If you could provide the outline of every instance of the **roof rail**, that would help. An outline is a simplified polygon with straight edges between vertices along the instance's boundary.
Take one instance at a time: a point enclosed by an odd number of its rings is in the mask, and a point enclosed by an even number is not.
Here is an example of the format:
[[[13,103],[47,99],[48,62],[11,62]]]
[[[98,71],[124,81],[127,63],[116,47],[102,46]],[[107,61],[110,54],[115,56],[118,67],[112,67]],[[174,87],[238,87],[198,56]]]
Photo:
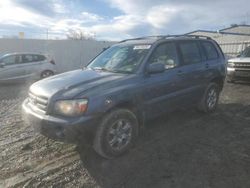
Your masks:
[[[201,35],[191,35],[184,34],[180,35],[171,35],[161,36],[164,38],[172,38],[183,37],[187,37],[199,39],[199,38],[212,39],[212,38],[207,36]]]
[[[128,39],[123,40],[118,43],[120,43],[132,40],[136,40],[151,39],[149,38],[154,39],[158,39],[158,40],[170,38],[185,37],[195,38],[197,39],[199,38],[212,39],[211,37],[200,35],[191,35],[186,34],[182,35],[162,35],[148,36],[136,38]]]
[[[157,39],[162,36],[144,36],[146,37],[142,37],[127,39],[123,40],[118,43],[120,43],[132,40],[139,40],[148,39],[153,38],[151,39],[155,38]]]
[[[201,35],[183,35],[186,36],[198,38],[213,39],[212,38],[207,36]]]

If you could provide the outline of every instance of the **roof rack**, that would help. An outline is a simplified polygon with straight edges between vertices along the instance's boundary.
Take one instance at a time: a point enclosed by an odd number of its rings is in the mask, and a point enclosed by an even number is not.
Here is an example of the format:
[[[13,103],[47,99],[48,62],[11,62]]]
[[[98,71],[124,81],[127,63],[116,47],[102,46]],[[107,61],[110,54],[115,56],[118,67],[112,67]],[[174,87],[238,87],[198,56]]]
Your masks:
[[[172,38],[179,37],[187,37],[199,39],[200,38],[210,39],[212,38],[207,36],[201,35],[189,35],[185,34],[183,35],[167,35],[166,38],[174,37]]]
[[[156,39],[158,40],[171,38],[184,37],[197,38],[195,39],[203,38],[211,40],[212,38],[207,36],[199,35],[191,35],[185,34],[183,35],[164,35],[148,36],[142,37],[130,39],[126,39],[119,42],[120,43],[132,40],[136,40],[151,39]]]
[[[141,37],[129,39],[126,39],[119,42],[120,43],[132,40],[137,40],[150,39],[150,38],[155,39],[153,38],[158,39],[162,36],[144,36],[146,37]]]

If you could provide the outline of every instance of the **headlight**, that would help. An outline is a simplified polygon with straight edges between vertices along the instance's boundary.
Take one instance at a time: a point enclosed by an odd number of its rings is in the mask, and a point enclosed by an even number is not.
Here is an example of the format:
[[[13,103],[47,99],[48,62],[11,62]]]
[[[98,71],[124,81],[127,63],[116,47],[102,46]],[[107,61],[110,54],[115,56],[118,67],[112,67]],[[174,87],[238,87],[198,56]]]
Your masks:
[[[87,109],[88,100],[86,99],[77,99],[75,100],[64,100],[58,101],[55,103],[55,107],[54,109],[56,114],[68,116],[78,116],[83,114]]]

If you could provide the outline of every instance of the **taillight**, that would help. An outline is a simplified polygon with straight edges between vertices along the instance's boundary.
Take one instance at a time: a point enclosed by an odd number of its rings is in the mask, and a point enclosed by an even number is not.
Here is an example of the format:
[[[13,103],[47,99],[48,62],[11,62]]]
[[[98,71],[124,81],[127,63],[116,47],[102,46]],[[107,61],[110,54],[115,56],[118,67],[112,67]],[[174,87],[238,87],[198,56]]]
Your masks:
[[[55,65],[55,61],[54,60],[50,60],[50,63],[54,65]]]

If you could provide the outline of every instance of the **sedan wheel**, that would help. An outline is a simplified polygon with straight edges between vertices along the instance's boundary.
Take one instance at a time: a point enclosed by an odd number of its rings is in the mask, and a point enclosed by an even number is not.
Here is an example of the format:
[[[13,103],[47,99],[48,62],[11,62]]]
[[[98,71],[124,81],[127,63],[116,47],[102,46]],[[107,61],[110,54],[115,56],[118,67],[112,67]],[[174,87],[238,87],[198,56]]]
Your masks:
[[[41,77],[42,79],[45,78],[49,77],[55,74],[51,71],[47,70],[48,71],[45,71],[41,73]]]

